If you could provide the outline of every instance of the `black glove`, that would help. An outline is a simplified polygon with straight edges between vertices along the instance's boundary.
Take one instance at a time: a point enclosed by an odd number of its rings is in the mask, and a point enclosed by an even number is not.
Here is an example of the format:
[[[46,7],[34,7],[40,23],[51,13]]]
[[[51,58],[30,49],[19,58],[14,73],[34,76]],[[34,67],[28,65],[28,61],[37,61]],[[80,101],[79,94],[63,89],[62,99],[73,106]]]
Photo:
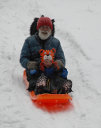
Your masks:
[[[30,70],[36,69],[37,71],[38,66],[38,62],[34,61],[29,61],[27,65],[27,68]]]

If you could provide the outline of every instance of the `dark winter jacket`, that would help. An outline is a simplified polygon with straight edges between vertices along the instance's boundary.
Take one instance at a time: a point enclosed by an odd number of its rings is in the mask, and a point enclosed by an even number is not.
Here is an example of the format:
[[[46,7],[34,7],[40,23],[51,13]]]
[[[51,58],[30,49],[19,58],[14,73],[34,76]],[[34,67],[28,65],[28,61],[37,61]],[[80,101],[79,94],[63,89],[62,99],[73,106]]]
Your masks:
[[[55,56],[55,60],[61,60],[63,63],[65,67],[65,60],[64,53],[62,49],[61,45],[58,39],[57,39],[52,36],[51,36],[46,40],[40,40],[37,34],[32,36],[31,36],[26,39],[21,51],[20,60],[21,65],[26,69],[27,69],[27,65],[29,61],[36,61],[40,63],[40,59],[39,50],[42,49],[49,50],[53,48],[57,49],[56,50]]]

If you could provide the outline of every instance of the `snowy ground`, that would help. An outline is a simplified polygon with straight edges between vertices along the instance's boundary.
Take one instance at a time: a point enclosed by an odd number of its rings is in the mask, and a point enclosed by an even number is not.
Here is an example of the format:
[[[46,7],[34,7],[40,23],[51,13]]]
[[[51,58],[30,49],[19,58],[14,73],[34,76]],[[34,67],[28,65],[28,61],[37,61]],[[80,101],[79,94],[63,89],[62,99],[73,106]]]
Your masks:
[[[23,0],[0,0],[0,63],[0,98],[0,128],[62,128],[101,128],[101,89],[100,85],[101,69],[101,43],[101,1],[99,0],[53,0]],[[56,22],[56,36],[61,42],[66,57],[67,63],[66,67],[68,68],[69,72],[69,78],[73,80],[73,100],[74,108],[72,111],[68,111],[55,113],[51,113],[45,112],[35,107],[32,103],[27,92],[23,83],[22,76],[23,68],[20,66],[19,61],[20,51],[24,41],[29,35],[29,27],[32,22],[33,18],[41,16],[43,14],[52,18],[55,18]]]

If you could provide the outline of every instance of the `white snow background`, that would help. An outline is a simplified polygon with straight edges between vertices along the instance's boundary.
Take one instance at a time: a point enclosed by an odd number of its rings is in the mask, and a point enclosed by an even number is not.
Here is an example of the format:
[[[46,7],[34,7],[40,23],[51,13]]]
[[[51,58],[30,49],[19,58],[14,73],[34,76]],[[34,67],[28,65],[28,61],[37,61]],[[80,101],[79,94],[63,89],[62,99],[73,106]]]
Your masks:
[[[0,128],[100,128],[101,126],[101,1],[99,0],[0,0]],[[43,14],[51,18],[55,19],[56,32],[55,37],[59,39],[65,53],[66,59],[66,68],[68,68],[69,72],[68,78],[72,79],[73,83],[73,101],[74,109],[70,111],[67,111],[55,113],[49,113],[35,107],[32,103],[29,96],[22,79],[23,69],[20,64],[19,61],[20,52],[25,39],[29,36],[29,28],[34,18],[35,17],[39,17]]]

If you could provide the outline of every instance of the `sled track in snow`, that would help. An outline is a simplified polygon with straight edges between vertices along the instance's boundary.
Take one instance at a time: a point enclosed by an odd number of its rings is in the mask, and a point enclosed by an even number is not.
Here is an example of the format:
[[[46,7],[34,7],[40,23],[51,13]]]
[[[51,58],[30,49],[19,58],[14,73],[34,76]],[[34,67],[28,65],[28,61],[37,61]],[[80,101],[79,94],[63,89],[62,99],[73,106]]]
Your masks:
[[[64,39],[66,40],[64,41],[68,41],[66,42],[71,44],[69,45],[71,45],[73,49],[76,49],[73,51],[76,51],[80,54],[87,60],[89,60],[90,59],[82,49],[80,46],[81,45],[77,45],[79,44],[77,43],[72,35],[73,34],[71,34],[68,32],[62,31],[58,29],[59,30],[57,30],[59,35]]]

